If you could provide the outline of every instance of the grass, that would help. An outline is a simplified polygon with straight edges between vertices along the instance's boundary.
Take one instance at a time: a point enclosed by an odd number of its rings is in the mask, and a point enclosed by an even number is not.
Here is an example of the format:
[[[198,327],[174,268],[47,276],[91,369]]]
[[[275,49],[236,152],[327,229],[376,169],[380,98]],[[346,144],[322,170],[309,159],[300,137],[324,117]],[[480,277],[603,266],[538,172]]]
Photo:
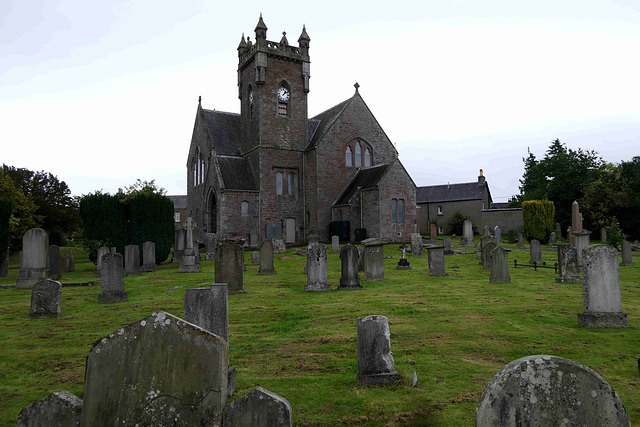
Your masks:
[[[337,255],[328,255],[328,277],[332,292],[304,293],[305,275],[303,271],[306,260],[294,247],[275,257],[276,276],[259,276],[247,251],[244,287],[248,293],[229,295],[230,364],[237,369],[235,401],[259,385],[284,397],[292,404],[295,425],[473,425],[477,401],[486,383],[505,363],[531,354],[548,354],[572,359],[597,371],[612,385],[624,403],[633,425],[640,423],[640,380],[637,360],[640,356],[640,266],[620,267],[623,309],[629,316],[630,329],[597,330],[578,327],[576,313],[582,312],[582,285],[556,283],[554,270],[510,269],[512,284],[489,285],[489,273],[479,266],[475,254],[446,256],[448,277],[428,277],[427,257],[409,257],[413,271],[395,270],[400,253],[395,245],[386,245],[384,254],[396,257],[385,261],[385,280],[365,284],[362,291],[336,291],[340,276],[340,261]],[[124,278],[129,302],[116,304],[98,304],[99,287],[64,287],[61,318],[29,318],[30,290],[0,288],[0,426],[14,426],[20,409],[54,391],[67,390],[82,397],[85,359],[92,344],[98,339],[159,309],[183,318],[185,289],[213,284],[213,262],[202,261],[200,273],[179,274],[177,264],[162,264],[156,272]],[[388,316],[396,368],[404,377],[404,383],[388,387],[360,388],[357,384],[357,353],[356,318],[374,314]],[[63,275],[62,283],[93,280],[94,267],[81,252],[77,251],[76,272]],[[18,273],[18,258],[11,258],[9,276],[0,280],[0,286],[14,284]],[[529,260],[527,254],[513,247],[509,259]],[[553,265],[555,252],[545,251],[542,257]],[[409,385],[414,370],[419,378],[415,389]]]

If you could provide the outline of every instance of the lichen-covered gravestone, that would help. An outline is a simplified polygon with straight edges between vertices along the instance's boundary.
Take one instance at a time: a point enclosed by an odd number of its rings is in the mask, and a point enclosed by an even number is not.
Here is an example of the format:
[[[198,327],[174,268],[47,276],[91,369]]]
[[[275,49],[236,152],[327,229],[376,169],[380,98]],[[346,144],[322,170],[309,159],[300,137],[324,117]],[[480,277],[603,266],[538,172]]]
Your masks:
[[[190,323],[164,312],[157,312],[139,321],[130,324],[95,342],[86,360],[83,406],[81,424],[85,426],[104,425],[139,425],[156,426],[178,425],[217,426],[221,424],[223,412],[227,402],[228,360],[228,347],[224,339]]]
[[[30,315],[35,316],[59,316],[61,313],[61,305],[62,287],[61,283],[50,279],[46,279],[39,282],[32,288],[30,311]]]
[[[156,257],[156,253],[155,249],[156,247],[155,242],[149,241],[143,242],[143,263],[141,267],[141,271],[146,272],[152,272],[157,270]]]
[[[260,247],[260,266],[257,274],[276,274],[276,270],[274,268],[274,251],[272,243],[268,240],[264,240]]]
[[[184,303],[185,309],[184,317],[186,321],[202,328],[221,337],[228,343],[229,334],[228,333],[229,328],[228,311],[228,292],[226,283],[216,283],[207,288],[191,288],[186,290]]]
[[[582,281],[579,275],[579,269],[577,255],[577,251],[574,245],[566,244],[561,244],[557,246],[559,277],[556,278],[556,282],[561,283],[581,283]]]
[[[423,256],[423,247],[422,238],[421,234],[417,233],[412,233],[411,236],[411,255],[414,256]]]
[[[140,253],[138,245],[126,245],[125,248],[125,272],[127,276],[140,276]]]
[[[18,277],[16,281],[16,287],[30,289],[38,282],[45,279],[49,276],[50,271],[48,250],[49,246],[48,234],[43,229],[37,228],[28,229],[23,236],[22,243],[22,253],[20,259],[20,268]]]
[[[272,240],[274,254],[281,254],[286,252],[286,246],[284,238],[280,237],[274,237]]]
[[[358,361],[358,381],[360,386],[384,384],[398,381],[402,378],[400,374],[395,371],[395,366],[393,356],[390,350],[390,333],[388,324],[388,320],[385,316],[375,315],[357,319]]]
[[[67,391],[55,392],[25,407],[19,414],[16,427],[28,427],[59,426],[70,427],[79,426],[82,408],[82,399]]]
[[[252,265],[260,265],[260,253],[259,251],[255,251],[251,253],[251,261]]]
[[[428,256],[429,276],[436,277],[441,277],[446,276],[445,263],[444,246],[438,245],[427,245],[426,247],[428,251]]]
[[[307,282],[305,286],[305,291],[330,291],[330,286],[328,282],[326,248],[324,244],[317,243],[313,243],[308,246],[307,261],[306,267],[307,269]]]
[[[228,291],[230,294],[246,292],[243,287],[243,279],[244,257],[243,248],[233,240],[226,239],[219,242],[215,254],[215,283],[227,283],[228,287]]]
[[[337,290],[355,290],[362,289],[358,273],[358,268],[359,256],[358,249],[350,243],[346,243],[340,251],[341,267],[341,274],[340,283]]]
[[[492,378],[483,391],[476,409],[476,427],[512,426],[630,426],[630,422],[623,404],[611,386],[596,372],[574,361],[553,356],[535,355],[516,360],[506,365]]]
[[[129,299],[127,293],[124,289],[124,282],[122,256],[120,254],[111,252],[106,254],[102,257],[101,282],[102,291],[97,300],[101,303],[120,302],[125,302]]]
[[[283,427],[292,426],[292,409],[290,403],[284,398],[263,388],[259,387],[250,393],[228,405],[225,410],[223,424],[224,427],[260,427],[264,426],[275,427]]]
[[[490,254],[498,245],[492,241],[486,241],[488,242],[484,243],[482,247],[481,258],[483,269],[490,269],[491,267],[491,259]]]

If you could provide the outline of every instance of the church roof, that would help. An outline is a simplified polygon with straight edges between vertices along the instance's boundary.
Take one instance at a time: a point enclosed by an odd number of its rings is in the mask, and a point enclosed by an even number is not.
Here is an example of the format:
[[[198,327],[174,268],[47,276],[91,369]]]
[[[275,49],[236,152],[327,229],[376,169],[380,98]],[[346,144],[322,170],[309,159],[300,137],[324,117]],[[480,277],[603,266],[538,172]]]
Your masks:
[[[224,182],[224,188],[227,190],[246,190],[244,191],[258,190],[248,159],[241,157],[218,155],[217,160],[222,178]]]
[[[376,166],[360,169],[352,179],[338,199],[332,204],[335,206],[345,205],[350,204],[351,198],[356,194],[359,189],[369,189],[377,187],[380,181],[384,176],[389,168],[390,164],[382,164]]]
[[[168,195],[169,199],[173,202],[174,208],[175,209],[186,209],[187,207],[187,196],[185,195]]]
[[[216,153],[220,155],[241,155],[241,150],[240,142],[241,140],[241,123],[239,114],[219,111],[202,109],[206,126],[209,133],[212,139]]]
[[[484,199],[485,191],[489,191],[486,183],[481,185],[477,182],[469,182],[471,183],[450,184],[419,187],[416,190],[416,203],[447,202],[453,201],[476,200]]]
[[[309,120],[309,140],[310,142],[308,148],[314,147],[339,116],[344,109],[350,102],[352,98],[346,100],[323,112],[310,119]],[[317,123],[312,133],[312,121]]]

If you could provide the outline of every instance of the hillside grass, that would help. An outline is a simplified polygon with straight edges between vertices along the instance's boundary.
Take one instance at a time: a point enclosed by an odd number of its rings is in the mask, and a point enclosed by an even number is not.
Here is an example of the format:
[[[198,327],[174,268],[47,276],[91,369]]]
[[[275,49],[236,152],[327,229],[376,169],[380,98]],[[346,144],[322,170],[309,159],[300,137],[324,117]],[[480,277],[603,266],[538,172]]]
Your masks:
[[[638,364],[640,353],[640,261],[634,267],[620,267],[623,311],[629,314],[630,329],[588,329],[578,326],[576,313],[582,312],[582,284],[556,284],[554,270],[513,269],[513,259],[527,263],[528,253],[514,248],[509,255],[512,284],[489,285],[489,272],[478,265],[475,254],[445,256],[448,277],[428,277],[427,257],[408,257],[413,269],[409,271],[395,270],[400,254],[397,245],[386,245],[385,254],[396,258],[385,260],[385,280],[365,284],[362,291],[337,291],[341,269],[338,255],[328,255],[330,292],[304,293],[306,258],[295,253],[304,248],[289,248],[285,254],[275,255],[276,276],[259,276],[248,251],[245,255],[244,294],[229,295],[230,365],[237,368],[235,401],[259,385],[286,398],[293,407],[294,425],[473,425],[477,401],[488,380],[506,363],[527,355],[546,354],[572,359],[595,370],[609,382],[621,398],[633,424],[640,424],[640,378]],[[163,263],[156,272],[125,278],[128,303],[98,304],[99,287],[63,287],[61,318],[29,318],[30,290],[0,288],[0,426],[14,426],[21,408],[55,391],[67,390],[82,397],[85,359],[92,344],[98,339],[159,309],[183,318],[185,289],[213,284],[213,261],[202,261],[200,273],[178,273],[178,264]],[[356,318],[375,314],[389,317],[392,350],[397,370],[405,380],[394,386],[361,388],[357,384],[357,353]],[[76,272],[65,274],[62,283],[94,280],[94,266],[81,251],[76,250]],[[11,258],[9,277],[0,278],[0,285],[14,285],[18,272],[18,258]],[[556,251],[543,251],[543,259],[553,265]],[[415,389],[409,384],[414,370],[419,378]]]

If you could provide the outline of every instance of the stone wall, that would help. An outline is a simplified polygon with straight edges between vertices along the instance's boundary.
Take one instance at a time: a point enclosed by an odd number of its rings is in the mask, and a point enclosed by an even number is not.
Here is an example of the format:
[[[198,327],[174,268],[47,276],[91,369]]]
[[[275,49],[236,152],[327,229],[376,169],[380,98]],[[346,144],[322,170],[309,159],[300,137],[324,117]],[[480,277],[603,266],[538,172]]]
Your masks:
[[[492,231],[495,226],[499,226],[503,236],[506,236],[511,229],[516,233],[522,233],[523,227],[522,209],[518,208],[516,209],[499,209],[483,210],[481,213],[482,222],[481,223],[481,229],[488,225]]]

